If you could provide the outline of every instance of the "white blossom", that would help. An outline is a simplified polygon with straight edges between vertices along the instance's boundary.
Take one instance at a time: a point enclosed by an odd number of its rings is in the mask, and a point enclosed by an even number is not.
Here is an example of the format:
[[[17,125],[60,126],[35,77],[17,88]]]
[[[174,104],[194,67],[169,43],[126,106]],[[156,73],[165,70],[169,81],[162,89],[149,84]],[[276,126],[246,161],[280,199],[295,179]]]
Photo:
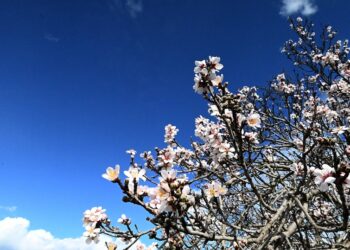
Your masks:
[[[247,118],[247,122],[250,127],[259,128],[261,126],[261,122],[260,115],[256,113],[253,113],[249,114]]]
[[[83,221],[85,226],[90,225],[95,226],[97,222],[99,222],[103,220],[106,220],[107,218],[106,210],[100,206],[98,207],[94,207],[89,210],[86,210],[84,213]]]
[[[170,124],[169,123],[166,127],[165,125],[165,129],[164,142],[169,143],[173,142],[175,137],[177,134],[179,130],[174,126]]]
[[[120,170],[120,166],[119,165],[115,165],[115,168],[109,167],[106,169],[106,173],[103,174],[102,177],[112,182],[114,182],[118,179]]]
[[[142,179],[144,181],[146,180],[145,173],[146,173],[145,169],[143,169],[139,170],[139,169],[134,167],[130,167],[128,171],[124,171],[124,174],[128,177],[129,183],[134,181],[139,182],[139,179]]]
[[[214,197],[218,197],[226,194],[227,192],[227,188],[223,187],[220,183],[216,181],[212,181],[211,183],[207,184],[207,186],[205,190],[205,194],[207,195],[208,199],[210,199]]]
[[[327,191],[328,189],[329,184],[334,183],[335,179],[334,175],[335,171],[333,168],[326,164],[323,164],[321,169],[315,169],[313,173],[315,176],[315,183],[320,186],[319,187],[321,191]]]

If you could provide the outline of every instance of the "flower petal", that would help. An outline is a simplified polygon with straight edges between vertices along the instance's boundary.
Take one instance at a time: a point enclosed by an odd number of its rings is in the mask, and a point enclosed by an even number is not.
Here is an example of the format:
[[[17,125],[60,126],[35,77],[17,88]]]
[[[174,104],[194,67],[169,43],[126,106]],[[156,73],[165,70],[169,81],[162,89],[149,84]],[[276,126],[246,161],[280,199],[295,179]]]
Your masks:
[[[324,182],[327,183],[335,183],[333,182],[337,179],[334,177],[330,177],[326,178]]]

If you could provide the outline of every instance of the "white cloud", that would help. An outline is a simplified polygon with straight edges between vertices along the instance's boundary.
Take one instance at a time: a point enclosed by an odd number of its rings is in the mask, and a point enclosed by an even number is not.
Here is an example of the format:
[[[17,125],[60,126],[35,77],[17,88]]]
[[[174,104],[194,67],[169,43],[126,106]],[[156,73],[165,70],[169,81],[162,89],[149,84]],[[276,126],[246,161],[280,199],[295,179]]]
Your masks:
[[[17,207],[15,206],[4,206],[0,205],[0,210],[4,210],[8,212],[13,212],[17,210]]]
[[[294,14],[299,13],[306,16],[311,15],[317,12],[318,8],[314,3],[313,0],[282,0],[282,6],[280,12],[280,14],[284,16],[288,16]]]
[[[0,221],[0,249],[3,250],[106,250],[104,243],[105,240],[101,239],[100,244],[94,244],[92,243],[89,245],[85,243],[85,239],[83,237],[75,238],[65,238],[61,239],[54,237],[51,233],[47,231],[42,229],[36,230],[29,230],[30,221],[24,218],[19,217],[15,218],[8,217]],[[117,243],[118,246],[122,245],[121,243]]]

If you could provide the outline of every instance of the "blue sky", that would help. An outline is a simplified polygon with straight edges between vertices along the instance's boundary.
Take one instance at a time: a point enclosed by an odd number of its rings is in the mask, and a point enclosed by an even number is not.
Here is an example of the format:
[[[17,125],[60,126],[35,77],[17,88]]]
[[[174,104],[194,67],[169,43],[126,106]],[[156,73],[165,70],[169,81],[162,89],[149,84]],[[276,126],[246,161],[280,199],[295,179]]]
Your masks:
[[[180,129],[178,138],[187,145],[194,129],[194,118],[201,114],[206,114],[206,103],[192,91],[193,79],[193,61],[210,55],[221,56],[224,67],[223,73],[233,89],[246,85],[263,85],[281,71],[290,69],[290,64],[280,52],[283,42],[292,36],[285,17],[281,12],[295,14],[295,9],[282,9],[282,0],[262,1],[201,1],[157,0],[148,1],[124,0],[29,1],[21,0],[3,1],[0,10],[0,170],[0,218],[19,216],[30,219],[32,228],[44,228],[58,237],[77,237],[82,234],[81,217],[84,210],[96,205],[103,205],[115,221],[124,211],[136,221],[142,221],[143,215],[140,211],[121,202],[121,195],[115,186],[101,178],[102,173],[108,165],[120,164],[124,169],[128,168],[128,157],[124,151],[133,147],[139,152],[152,149],[156,146],[164,146],[163,139],[164,126],[170,122]],[[314,1],[296,0],[311,3],[313,8],[298,9],[319,26],[331,24],[338,30],[341,38],[350,34],[349,20],[350,1],[324,0]]]

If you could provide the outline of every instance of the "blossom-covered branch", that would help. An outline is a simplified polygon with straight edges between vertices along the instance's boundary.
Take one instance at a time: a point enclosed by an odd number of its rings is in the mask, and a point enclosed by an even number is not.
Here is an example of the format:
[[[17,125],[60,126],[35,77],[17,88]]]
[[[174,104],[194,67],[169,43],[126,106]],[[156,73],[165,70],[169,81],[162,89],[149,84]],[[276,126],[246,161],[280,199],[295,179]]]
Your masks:
[[[298,18],[289,22],[298,39],[287,41],[282,51],[295,64],[297,74],[291,76],[285,72],[277,75],[268,88],[244,87],[236,92],[231,92],[221,73],[223,66],[219,57],[210,56],[207,60],[195,61],[194,90],[208,102],[208,110],[212,118],[198,117],[195,121],[195,137],[188,149],[175,139],[180,129],[170,124],[165,127],[165,147],[141,153],[138,158],[135,150],[128,150],[130,165],[122,177],[119,165],[107,168],[102,177],[118,186],[124,194],[123,201],[142,207],[148,215],[147,219],[152,227],[146,231],[140,231],[132,225],[132,220],[124,215],[118,220],[123,229],[114,226],[100,206],[84,212],[85,235],[88,241],[97,241],[100,234],[105,234],[122,240],[138,249],[328,249],[350,249],[349,204],[350,198],[350,67],[348,41],[335,41],[336,32],[329,26],[323,29],[318,39],[313,24]],[[138,241],[147,236],[156,242],[147,247]],[[108,243],[111,250],[115,247],[112,243]]]

